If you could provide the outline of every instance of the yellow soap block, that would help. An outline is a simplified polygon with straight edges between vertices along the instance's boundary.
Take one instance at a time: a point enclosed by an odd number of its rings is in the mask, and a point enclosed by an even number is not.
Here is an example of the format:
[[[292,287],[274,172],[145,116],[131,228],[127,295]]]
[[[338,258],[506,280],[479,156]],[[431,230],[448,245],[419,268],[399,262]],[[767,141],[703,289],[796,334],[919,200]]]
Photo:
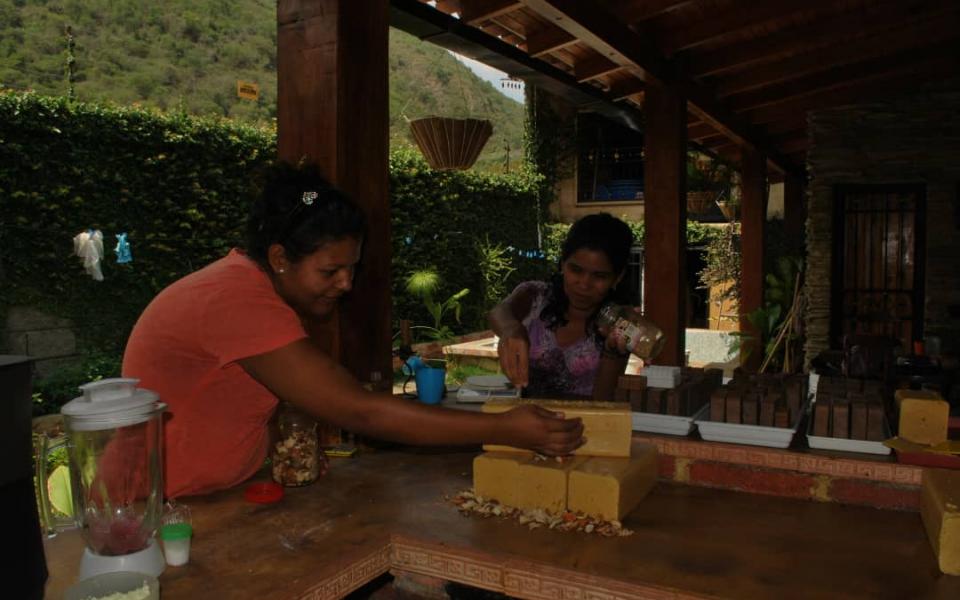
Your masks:
[[[560,463],[553,459],[544,460],[532,459],[520,465],[519,470],[519,487],[517,508],[530,509],[541,508],[556,514],[562,513],[566,509],[568,485],[568,475],[575,467],[589,459],[586,457],[571,457]]]
[[[505,453],[484,453],[475,458],[473,464],[474,492],[485,499],[494,499],[505,505],[516,506],[519,498],[520,465],[531,458],[531,454]]]
[[[900,409],[899,424],[899,437],[918,444],[931,445],[938,444],[947,440],[947,436],[949,412],[949,404],[938,395],[927,391],[903,390],[898,390],[896,397]]]
[[[636,443],[633,448],[633,455],[629,458],[590,458],[569,473],[567,506],[569,510],[576,511],[610,520],[618,520],[622,518],[638,505],[654,486],[658,475],[657,454],[656,446],[648,444]]]
[[[922,476],[921,499],[921,516],[934,551],[937,556],[940,570],[948,575],[960,575],[960,472],[937,469],[925,469]]]
[[[536,404],[550,410],[563,412],[566,418],[582,418],[586,443],[575,451],[576,455],[593,456],[630,457],[630,446],[632,431],[631,411],[629,406],[622,403],[582,401],[495,399],[484,404],[483,411],[489,413],[504,412],[522,404]],[[519,450],[508,446],[485,445],[484,449],[490,451],[510,452]]]

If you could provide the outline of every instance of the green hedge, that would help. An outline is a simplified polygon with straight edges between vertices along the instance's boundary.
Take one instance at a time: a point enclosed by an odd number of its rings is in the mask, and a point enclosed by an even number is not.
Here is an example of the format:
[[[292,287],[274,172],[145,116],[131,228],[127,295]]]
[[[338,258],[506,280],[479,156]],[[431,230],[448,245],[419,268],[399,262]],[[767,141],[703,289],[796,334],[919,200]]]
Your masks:
[[[132,325],[148,301],[167,284],[223,255],[240,240],[247,211],[251,170],[275,156],[274,133],[224,121],[198,119],[182,114],[163,114],[138,108],[72,103],[63,98],[26,94],[0,93],[0,217],[5,233],[0,253],[3,280],[0,307],[16,304],[34,305],[74,321],[82,349],[119,352]],[[72,236],[88,228],[101,229],[105,238],[104,282],[96,282],[84,273],[79,258],[72,255]],[[118,232],[128,232],[134,263],[117,265],[113,250]]]
[[[234,123],[142,109],[67,102],[62,98],[16,93],[0,93],[0,218],[5,236],[0,249],[0,323],[6,306],[31,305],[74,321],[83,353],[119,353],[136,318],[154,295],[166,285],[224,255],[231,247],[241,243],[251,192],[251,173],[276,156],[275,132]],[[514,272],[509,283],[544,274],[546,261],[518,254],[537,248],[536,176],[527,174],[498,176],[470,173],[444,173],[430,170],[414,150],[396,151],[390,161],[393,214],[395,318],[406,317],[425,324],[427,317],[421,306],[402,291],[402,277],[412,269],[436,267],[448,291],[471,287],[459,332],[485,325],[481,274],[476,263],[476,242],[485,239],[514,247]],[[84,273],[79,258],[72,255],[72,236],[91,227],[102,230],[105,236],[104,282],[96,282]],[[127,231],[134,260],[129,266],[115,263],[115,233]]]
[[[552,268],[546,259],[532,255],[538,249],[538,214],[536,200],[539,177],[529,173],[500,175],[472,172],[440,172],[431,170],[418,152],[411,149],[398,149],[391,154],[390,165],[391,206],[392,216],[394,318],[409,318],[418,323],[429,323],[428,315],[419,302],[404,291],[404,278],[410,271],[431,268],[439,273],[443,284],[438,299],[443,299],[465,287],[470,288],[470,294],[463,299],[464,311],[461,325],[453,327],[456,332],[486,328],[486,308],[483,304],[483,280],[479,265],[478,242],[487,241],[508,247],[515,270],[507,280],[507,291],[520,281],[545,277]]]

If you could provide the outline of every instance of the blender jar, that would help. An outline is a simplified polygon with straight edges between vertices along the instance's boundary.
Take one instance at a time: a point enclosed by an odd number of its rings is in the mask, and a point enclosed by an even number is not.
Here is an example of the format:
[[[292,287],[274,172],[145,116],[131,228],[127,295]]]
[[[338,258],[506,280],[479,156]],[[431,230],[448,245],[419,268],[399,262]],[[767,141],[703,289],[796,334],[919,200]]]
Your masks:
[[[83,395],[64,405],[62,411],[67,436],[75,519],[87,545],[81,563],[81,580],[103,572],[120,571],[135,571],[158,576],[166,565],[154,538],[160,523],[163,490],[162,471],[162,416],[166,407],[155,392],[136,388],[139,379],[116,378],[81,385]]]

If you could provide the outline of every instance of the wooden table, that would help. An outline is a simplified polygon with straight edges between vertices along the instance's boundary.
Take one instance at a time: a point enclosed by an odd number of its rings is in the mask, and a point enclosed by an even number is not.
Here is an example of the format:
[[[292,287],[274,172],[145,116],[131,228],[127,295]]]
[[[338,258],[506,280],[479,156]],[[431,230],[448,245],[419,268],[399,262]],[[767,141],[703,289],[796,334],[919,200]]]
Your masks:
[[[193,512],[195,536],[189,565],[168,570],[160,577],[164,600],[204,598],[337,598],[390,569],[424,574],[526,598],[897,598],[960,598],[960,578],[940,575],[918,514],[794,500],[662,483],[623,523],[636,532],[632,537],[610,538],[542,530],[530,531],[514,522],[461,516],[443,497],[471,486],[471,453],[435,453],[420,451],[388,451],[335,460],[330,474],[309,488],[290,489],[282,502],[268,507],[245,503],[241,487],[209,496],[184,499]],[[58,599],[75,578],[82,544],[77,531],[70,531],[46,542],[46,552],[51,575],[47,597]]]

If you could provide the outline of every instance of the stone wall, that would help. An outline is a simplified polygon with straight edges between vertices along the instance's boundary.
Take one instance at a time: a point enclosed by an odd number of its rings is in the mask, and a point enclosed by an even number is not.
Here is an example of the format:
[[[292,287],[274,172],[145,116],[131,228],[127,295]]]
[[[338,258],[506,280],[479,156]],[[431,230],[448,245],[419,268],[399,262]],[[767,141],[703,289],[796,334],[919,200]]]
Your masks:
[[[831,266],[834,186],[843,184],[923,183],[926,187],[927,230],[924,333],[941,337],[944,351],[960,352],[960,217],[958,213],[960,172],[960,92],[917,91],[910,95],[872,103],[813,112],[808,117],[811,146],[808,156],[809,172],[807,234],[808,263],[805,286],[807,301],[805,350],[808,362],[821,351],[829,348]]]
[[[0,352],[10,354],[27,355],[36,359],[35,366],[37,375],[42,376],[48,375],[58,367],[76,360],[77,354],[76,339],[70,321],[44,313],[34,308],[14,306],[7,309],[5,328],[0,331]]]

